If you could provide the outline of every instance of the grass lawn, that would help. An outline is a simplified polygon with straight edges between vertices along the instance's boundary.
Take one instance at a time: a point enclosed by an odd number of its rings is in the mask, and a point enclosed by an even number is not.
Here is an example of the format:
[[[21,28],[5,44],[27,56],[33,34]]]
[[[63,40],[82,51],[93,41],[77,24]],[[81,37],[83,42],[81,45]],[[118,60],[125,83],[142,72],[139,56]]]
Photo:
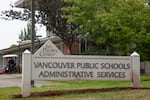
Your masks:
[[[128,89],[123,90],[119,90],[115,89],[111,91],[107,91],[91,92],[86,93],[82,94],[66,94],[58,96],[46,97],[37,97],[31,98],[33,97],[27,98],[14,98],[11,96],[22,93],[21,92],[21,88],[17,87],[13,87],[9,88],[0,88],[0,100],[149,100],[150,96],[150,89],[144,89],[136,90],[138,89],[132,90],[126,90]],[[33,88],[31,89],[32,93],[35,92],[39,92],[53,90],[66,90],[85,89],[89,88],[88,89],[92,88],[97,89],[104,88],[121,87],[130,87],[130,82],[128,81],[99,81],[101,80],[87,81],[76,80],[72,81],[54,81],[56,82],[65,84],[63,85],[58,85],[46,86],[37,88]],[[141,87],[146,88],[150,88],[150,76],[142,76],[141,79]]]

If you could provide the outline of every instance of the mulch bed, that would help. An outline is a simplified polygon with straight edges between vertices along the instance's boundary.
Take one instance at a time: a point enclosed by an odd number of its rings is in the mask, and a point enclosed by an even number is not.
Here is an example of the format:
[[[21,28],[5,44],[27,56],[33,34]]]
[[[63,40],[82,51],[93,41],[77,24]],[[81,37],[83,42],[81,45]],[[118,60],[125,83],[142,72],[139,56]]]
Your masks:
[[[57,90],[49,91],[41,92],[37,92],[31,93],[31,96],[29,97],[46,97],[57,96],[69,94],[79,94],[88,93],[92,92],[90,93],[103,92],[109,92],[114,91],[129,90],[145,90],[149,89],[150,91],[150,88],[139,88],[125,87],[116,87],[114,88],[107,88],[93,89],[85,89],[71,90]],[[13,98],[22,98],[22,95],[20,94],[16,95],[14,95]]]

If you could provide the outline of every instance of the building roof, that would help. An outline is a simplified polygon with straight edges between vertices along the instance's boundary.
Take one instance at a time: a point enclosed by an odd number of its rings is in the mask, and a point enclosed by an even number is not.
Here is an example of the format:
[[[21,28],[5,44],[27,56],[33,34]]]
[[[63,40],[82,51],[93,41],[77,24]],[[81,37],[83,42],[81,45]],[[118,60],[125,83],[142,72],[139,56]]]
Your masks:
[[[18,55],[14,54],[7,54],[9,55],[4,55],[3,58],[14,57],[18,57]]]
[[[25,50],[25,49],[30,48],[31,44],[31,40],[25,40],[27,41],[22,41],[20,44],[16,45],[13,46],[8,48],[2,49],[0,51],[0,55],[12,54],[13,53],[17,51],[18,51],[19,45],[20,47],[20,49]],[[44,44],[49,38],[52,42],[56,43],[61,41],[61,40],[58,36],[54,36],[56,37],[44,38],[40,39],[40,40],[35,40],[34,45],[35,43],[35,46],[39,45],[39,41],[40,41],[40,44]]]

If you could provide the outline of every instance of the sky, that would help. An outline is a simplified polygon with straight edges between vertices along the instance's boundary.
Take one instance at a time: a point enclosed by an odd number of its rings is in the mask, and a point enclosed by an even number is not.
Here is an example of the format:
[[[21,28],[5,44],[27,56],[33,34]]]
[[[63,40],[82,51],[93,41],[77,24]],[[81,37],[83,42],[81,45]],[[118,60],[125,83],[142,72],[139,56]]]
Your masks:
[[[18,37],[19,37],[20,32],[21,34],[21,30],[22,30],[27,26],[27,22],[18,20],[9,21],[2,19],[0,19],[0,50],[3,49],[8,48],[12,45],[16,44],[17,46],[17,41],[19,41]],[[0,0],[0,12],[2,11],[11,9],[10,4],[14,4],[14,2],[18,1],[16,0]],[[45,27],[38,27],[37,30],[37,35],[42,35],[42,37],[45,37],[46,36]]]

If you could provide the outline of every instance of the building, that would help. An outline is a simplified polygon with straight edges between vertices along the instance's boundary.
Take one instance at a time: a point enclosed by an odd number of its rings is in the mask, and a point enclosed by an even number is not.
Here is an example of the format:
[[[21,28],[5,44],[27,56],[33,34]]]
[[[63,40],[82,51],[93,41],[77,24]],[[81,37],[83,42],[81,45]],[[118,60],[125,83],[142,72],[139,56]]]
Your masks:
[[[17,55],[16,58],[17,56],[16,60],[16,64],[17,64],[21,65],[22,61],[22,54],[26,49],[30,50],[31,46],[31,40],[25,40],[27,41],[22,41],[20,44],[11,46],[11,47],[0,50],[0,71],[5,68],[7,63],[7,59],[3,58],[7,55],[8,57],[8,55],[12,56],[13,55]],[[53,37],[49,38],[43,38],[39,40],[35,40],[34,52],[35,51],[37,50],[49,39],[56,45],[63,54],[68,55],[70,54],[70,51],[68,47],[67,48],[67,44],[66,46],[59,37]],[[79,43],[77,42],[76,41],[73,45],[73,49],[72,47],[73,52],[71,53],[78,54],[79,54]]]

